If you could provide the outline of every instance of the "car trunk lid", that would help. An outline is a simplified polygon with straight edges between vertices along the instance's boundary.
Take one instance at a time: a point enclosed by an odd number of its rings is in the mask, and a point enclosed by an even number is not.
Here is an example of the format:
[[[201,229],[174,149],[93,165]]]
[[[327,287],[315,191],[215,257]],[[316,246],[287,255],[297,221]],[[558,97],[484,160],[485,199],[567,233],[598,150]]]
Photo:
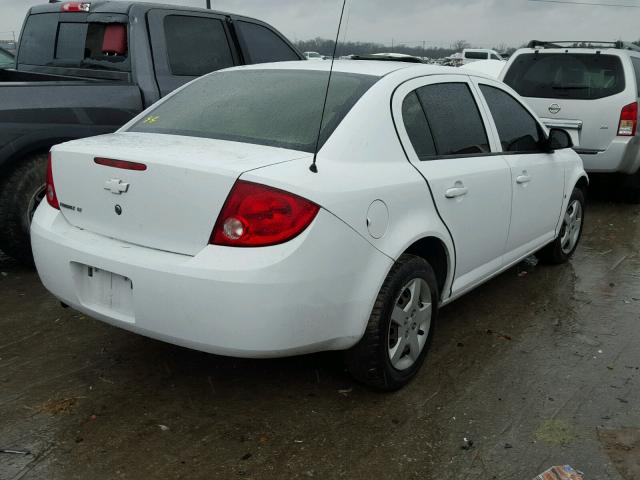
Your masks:
[[[63,215],[74,226],[119,240],[147,247],[194,256],[207,245],[217,217],[234,183],[243,172],[299,158],[308,157],[309,153],[272,147],[219,140],[160,134],[136,133],[118,133],[66,143],[52,149],[53,179]],[[111,166],[110,159],[127,163]],[[139,169],[129,169],[133,163]]]

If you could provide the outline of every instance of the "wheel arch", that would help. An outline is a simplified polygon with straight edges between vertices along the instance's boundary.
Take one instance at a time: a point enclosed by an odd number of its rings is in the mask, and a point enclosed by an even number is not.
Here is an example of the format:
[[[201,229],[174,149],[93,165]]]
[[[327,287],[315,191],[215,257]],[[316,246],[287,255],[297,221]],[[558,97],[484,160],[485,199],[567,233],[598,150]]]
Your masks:
[[[438,285],[441,300],[452,280],[451,277],[453,272],[454,264],[454,259],[452,253],[444,240],[435,235],[430,235],[418,239],[414,241],[401,253],[415,255],[424,259],[430,264],[434,271]]]
[[[589,180],[587,176],[583,175],[578,178],[578,179],[575,184],[575,188],[576,188],[580,189],[585,197],[586,198],[589,185]]]
[[[55,145],[69,140],[69,138],[48,138],[12,147],[11,151],[6,153],[0,157],[0,171],[5,172],[12,170],[20,161],[21,159],[35,154],[46,153]]]

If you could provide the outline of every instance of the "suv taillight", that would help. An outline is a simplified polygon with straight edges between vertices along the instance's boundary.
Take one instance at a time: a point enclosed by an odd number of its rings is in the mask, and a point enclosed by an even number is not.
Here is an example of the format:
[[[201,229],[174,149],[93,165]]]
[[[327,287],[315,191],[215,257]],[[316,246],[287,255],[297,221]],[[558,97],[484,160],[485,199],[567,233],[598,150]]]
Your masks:
[[[619,127],[618,132],[618,136],[635,136],[637,130],[638,116],[638,104],[639,103],[635,102],[623,107],[620,117]]]
[[[53,177],[52,170],[52,157],[50,152],[48,156],[46,179],[46,197],[49,205],[56,209],[60,209],[59,202],[57,198]]]
[[[239,247],[262,247],[284,243],[296,237],[306,229],[317,215],[319,208],[315,203],[293,194],[271,187],[246,181],[238,180],[233,187],[224,205],[213,230],[209,244]]]

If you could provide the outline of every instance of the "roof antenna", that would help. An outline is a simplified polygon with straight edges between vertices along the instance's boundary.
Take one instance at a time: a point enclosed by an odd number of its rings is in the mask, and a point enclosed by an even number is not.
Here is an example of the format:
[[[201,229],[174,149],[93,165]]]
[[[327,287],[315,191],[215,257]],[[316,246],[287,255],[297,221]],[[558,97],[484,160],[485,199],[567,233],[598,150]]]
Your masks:
[[[335,42],[331,62],[330,70],[326,88],[324,100],[318,132],[316,143],[315,145],[313,161],[309,168],[311,172],[318,173],[318,169],[316,164],[319,145],[322,131],[323,123],[327,102],[332,74],[339,38],[342,23],[347,0],[343,0],[343,3]]]

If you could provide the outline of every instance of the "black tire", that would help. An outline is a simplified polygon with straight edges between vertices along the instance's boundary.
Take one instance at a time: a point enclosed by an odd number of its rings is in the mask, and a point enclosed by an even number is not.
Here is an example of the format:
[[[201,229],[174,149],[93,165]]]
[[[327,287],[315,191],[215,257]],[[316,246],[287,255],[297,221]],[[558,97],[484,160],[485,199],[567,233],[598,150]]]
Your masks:
[[[571,209],[574,202],[579,202],[581,210],[581,221],[579,226],[577,239],[571,249],[567,251],[563,250],[562,241],[563,236],[566,231],[567,226],[564,220],[559,234],[553,241],[538,252],[537,256],[541,262],[548,264],[561,264],[567,262],[574,253],[580,241],[584,224],[585,212],[585,196],[582,190],[578,188],[574,188],[568,203],[567,212]]]
[[[7,255],[25,264],[32,265],[33,261],[29,230],[37,194],[44,194],[43,188],[45,184],[46,176],[47,153],[30,155],[20,160],[14,169],[9,172],[6,178],[1,181],[0,188],[0,249]]]
[[[437,316],[439,296],[435,273],[427,261],[420,257],[404,254],[393,266],[379,292],[363,337],[360,342],[346,352],[346,363],[348,371],[356,380],[374,388],[385,391],[393,391],[402,387],[412,380],[422,365],[429,349]],[[388,349],[390,338],[391,315],[406,285],[414,279],[423,279],[429,287],[431,299],[431,315],[429,332],[423,332],[427,337],[419,356],[409,368],[400,371],[392,365]]]

